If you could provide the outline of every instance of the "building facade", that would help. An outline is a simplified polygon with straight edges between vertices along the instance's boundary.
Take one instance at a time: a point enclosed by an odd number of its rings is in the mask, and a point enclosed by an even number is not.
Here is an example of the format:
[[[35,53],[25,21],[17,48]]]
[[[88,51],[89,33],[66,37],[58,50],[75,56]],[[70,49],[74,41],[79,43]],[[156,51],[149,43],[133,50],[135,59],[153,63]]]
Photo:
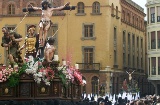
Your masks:
[[[53,24],[48,33],[48,37],[49,36],[53,35],[56,40],[55,44],[56,48],[56,52],[59,56],[59,60],[64,59],[71,61],[72,66],[76,63],[79,63],[79,68],[83,75],[83,79],[87,81],[86,85],[82,87],[82,92],[95,94],[99,94],[103,95],[108,92],[117,94],[121,91],[123,80],[126,78],[129,82],[127,71],[133,71],[132,78],[138,81],[138,87],[140,88],[141,94],[153,94],[153,88],[151,84],[147,80],[145,60],[145,30],[144,19],[145,15],[143,9],[131,0],[100,0],[96,1],[88,0],[89,1],[84,0],[80,1],[74,0],[70,0],[70,4],[77,7],[72,11],[54,11],[52,19]],[[41,12],[33,12],[26,15],[22,11],[22,9],[28,7],[30,3],[34,6],[40,6],[40,0],[4,0],[0,0],[0,20],[1,24],[0,27],[6,26],[10,29],[14,29],[25,38],[27,26],[33,24],[37,26],[37,34],[38,32],[38,24],[40,20]],[[69,1],[66,0],[60,0],[58,1],[53,1],[52,5],[56,6],[60,6]],[[2,64],[6,61],[4,56],[1,56],[0,62]],[[4,55],[6,54],[5,49],[1,47],[1,55]],[[20,43],[23,44],[23,42]]]
[[[147,11],[147,18],[148,16],[147,21],[147,59],[148,63],[147,61],[148,69],[148,80],[154,85],[155,89],[155,93],[158,95],[160,95],[160,89],[159,91],[160,83],[160,76],[159,78],[160,72],[160,45],[159,47],[160,43],[160,30],[159,26],[160,28],[159,22],[160,24],[160,1],[156,0],[147,0],[147,5],[146,3]]]

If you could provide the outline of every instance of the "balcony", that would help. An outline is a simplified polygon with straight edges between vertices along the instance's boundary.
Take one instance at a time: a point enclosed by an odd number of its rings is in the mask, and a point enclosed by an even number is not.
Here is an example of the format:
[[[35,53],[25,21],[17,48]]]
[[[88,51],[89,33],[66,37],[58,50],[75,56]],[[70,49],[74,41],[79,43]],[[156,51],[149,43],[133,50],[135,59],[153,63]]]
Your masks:
[[[100,69],[100,63],[76,63],[79,64],[79,70],[82,71],[95,71],[93,72],[97,71],[97,73]]]

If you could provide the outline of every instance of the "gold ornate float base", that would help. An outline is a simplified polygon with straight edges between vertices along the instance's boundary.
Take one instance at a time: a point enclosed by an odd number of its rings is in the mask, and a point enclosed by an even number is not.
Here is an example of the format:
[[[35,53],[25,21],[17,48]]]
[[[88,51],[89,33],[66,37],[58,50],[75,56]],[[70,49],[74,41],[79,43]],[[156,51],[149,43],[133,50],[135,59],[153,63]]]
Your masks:
[[[71,84],[66,87],[63,86],[60,78],[53,78],[55,79],[51,82],[50,86],[48,86],[43,83],[38,84],[34,82],[32,75],[24,74],[22,74],[20,78],[20,80],[19,85],[18,85],[15,87],[9,87],[7,83],[8,82],[0,83],[0,100],[22,100],[39,99],[44,99],[42,100],[49,99],[56,99],[56,98],[64,100],[80,100],[81,96],[81,86],[76,84]]]

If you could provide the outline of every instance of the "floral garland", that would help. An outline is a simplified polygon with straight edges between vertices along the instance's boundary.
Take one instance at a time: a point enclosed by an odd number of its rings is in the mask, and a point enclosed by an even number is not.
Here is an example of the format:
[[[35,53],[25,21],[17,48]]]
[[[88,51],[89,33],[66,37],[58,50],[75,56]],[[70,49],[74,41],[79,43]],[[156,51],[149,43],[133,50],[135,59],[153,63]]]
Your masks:
[[[81,85],[83,84],[82,75],[79,71],[79,70],[69,64],[60,66],[61,67],[48,66],[46,67],[41,63],[45,62],[41,59],[34,59],[33,56],[29,56],[28,58],[25,58],[25,63],[21,66],[23,67],[18,67],[18,66],[16,63],[13,68],[11,66],[7,67],[3,66],[1,70],[0,68],[0,82],[4,82],[8,80],[9,86],[13,87],[17,85],[18,85],[20,79],[20,75],[23,73],[32,74],[34,79],[37,84],[41,84],[39,83],[43,82],[50,87],[51,81],[53,81],[54,77],[58,77],[61,78],[62,82],[63,85],[66,86],[71,82],[71,83],[75,83],[75,82]],[[57,62],[58,64],[58,61]]]

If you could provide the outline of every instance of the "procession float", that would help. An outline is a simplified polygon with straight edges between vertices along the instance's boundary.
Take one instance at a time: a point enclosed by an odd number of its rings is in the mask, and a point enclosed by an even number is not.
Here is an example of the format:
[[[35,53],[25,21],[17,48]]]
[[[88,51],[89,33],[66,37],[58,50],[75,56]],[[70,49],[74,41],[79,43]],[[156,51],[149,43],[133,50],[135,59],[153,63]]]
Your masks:
[[[71,61],[66,59],[61,61],[58,59],[58,55],[55,55],[54,51],[55,51],[53,44],[54,42],[54,38],[40,39],[41,38],[40,34],[35,34],[35,27],[36,26],[32,25],[27,28],[27,32],[28,34],[25,39],[24,45],[21,48],[18,43],[19,41],[20,43],[22,36],[13,31],[9,30],[5,27],[1,28],[4,35],[2,38],[2,41],[1,46],[7,48],[6,50],[7,54],[6,59],[7,63],[6,64],[2,64],[0,68],[0,100],[22,100],[41,99],[45,100],[46,99],[56,99],[56,98],[60,99],[71,100],[80,100],[81,96],[81,86],[83,83],[82,79],[82,75],[79,71],[78,64],[72,65],[71,66]],[[53,9],[49,3],[47,0],[43,0],[42,3],[42,7],[40,7],[42,12],[47,13],[48,8]],[[58,9],[65,10],[73,10],[76,8],[73,6],[69,6],[69,3],[68,3],[61,7],[57,7]],[[26,12],[33,12],[37,10],[33,7],[31,8],[25,8],[21,11]],[[21,57],[21,50],[22,50],[25,49],[25,57]],[[43,30],[45,26],[46,28],[46,23],[41,19]],[[40,40],[43,40],[45,44],[40,44]],[[44,14],[42,13],[42,15],[46,15]]]

